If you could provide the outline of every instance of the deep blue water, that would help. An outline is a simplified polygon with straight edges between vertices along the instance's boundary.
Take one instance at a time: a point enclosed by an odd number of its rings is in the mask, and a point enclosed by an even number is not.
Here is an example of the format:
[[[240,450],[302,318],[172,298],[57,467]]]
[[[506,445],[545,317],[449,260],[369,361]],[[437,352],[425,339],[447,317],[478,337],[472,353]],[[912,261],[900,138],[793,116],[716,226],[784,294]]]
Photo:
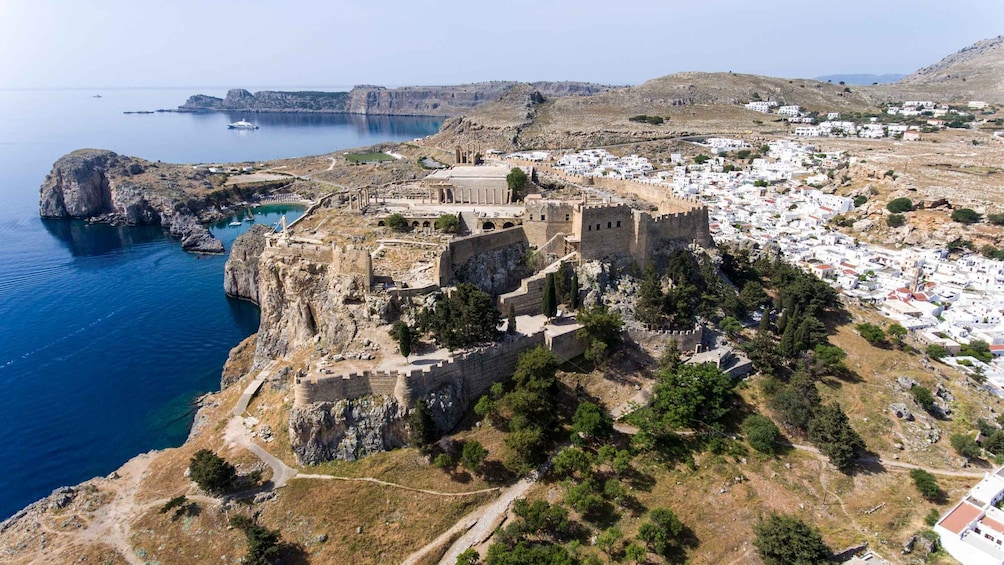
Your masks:
[[[55,159],[77,148],[94,147],[166,162],[248,161],[322,153],[391,140],[404,140],[433,133],[441,122],[437,119],[255,114],[247,117],[262,127],[252,132],[227,131],[226,124],[245,117],[237,114],[175,114],[125,115],[121,112],[179,106],[192,93],[223,95],[221,91],[191,89],[115,90],[0,91],[0,520],[60,486],[107,474],[139,452],[181,444],[194,416],[192,401],[199,394],[218,389],[220,370],[230,348],[258,329],[257,307],[224,297],[222,287],[223,256],[198,256],[182,252],[179,245],[156,227],[131,228],[90,225],[81,222],[38,219],[38,188]],[[290,220],[302,212],[294,207],[274,207],[255,211],[258,222],[274,222],[284,212]],[[227,247],[249,224],[232,228],[222,223],[212,229]]]

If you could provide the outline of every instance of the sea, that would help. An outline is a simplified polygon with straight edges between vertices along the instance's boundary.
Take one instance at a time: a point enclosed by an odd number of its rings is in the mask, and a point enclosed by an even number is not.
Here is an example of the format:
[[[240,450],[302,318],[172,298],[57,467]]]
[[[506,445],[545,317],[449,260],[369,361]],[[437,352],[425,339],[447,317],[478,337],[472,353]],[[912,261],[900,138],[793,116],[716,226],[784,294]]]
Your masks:
[[[259,313],[255,305],[225,297],[222,286],[225,257],[188,254],[158,227],[115,227],[64,220],[43,220],[38,217],[38,189],[56,159],[77,148],[101,148],[156,161],[180,163],[241,162],[320,154],[387,141],[407,140],[437,132],[440,118],[380,117],[308,114],[176,113],[124,114],[179,106],[193,93],[223,96],[226,88],[187,87],[166,89],[114,89],[0,90],[0,520],[57,488],[108,474],[138,453],[180,445],[186,439],[195,413],[194,398],[219,388],[220,371],[230,349],[258,329]],[[302,213],[302,206],[270,206],[253,210],[256,222],[273,224],[284,214],[290,221]],[[211,229],[227,247],[252,224],[228,225],[247,213],[240,210]],[[259,124],[260,130],[229,130],[226,124],[243,119]],[[336,86],[311,90],[349,90]]]

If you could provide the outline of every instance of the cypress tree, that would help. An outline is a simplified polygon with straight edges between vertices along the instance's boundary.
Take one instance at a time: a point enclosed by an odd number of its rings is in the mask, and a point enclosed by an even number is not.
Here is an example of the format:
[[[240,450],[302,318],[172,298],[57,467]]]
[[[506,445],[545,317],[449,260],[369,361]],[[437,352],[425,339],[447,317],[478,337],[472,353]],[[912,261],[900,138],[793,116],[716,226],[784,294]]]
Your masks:
[[[406,359],[410,356],[411,350],[411,334],[410,327],[406,324],[402,324],[398,333],[398,343],[400,352]]]
[[[507,334],[511,335],[515,334],[517,330],[516,325],[516,315],[514,305],[510,303],[508,310]]]
[[[553,273],[549,273],[546,277],[545,287],[542,302],[542,313],[548,318],[552,318],[556,316],[557,312],[557,300],[554,276]]]
[[[579,283],[578,279],[577,272],[573,270],[571,280],[569,292],[570,296],[569,306],[573,309],[577,309],[579,306]]]

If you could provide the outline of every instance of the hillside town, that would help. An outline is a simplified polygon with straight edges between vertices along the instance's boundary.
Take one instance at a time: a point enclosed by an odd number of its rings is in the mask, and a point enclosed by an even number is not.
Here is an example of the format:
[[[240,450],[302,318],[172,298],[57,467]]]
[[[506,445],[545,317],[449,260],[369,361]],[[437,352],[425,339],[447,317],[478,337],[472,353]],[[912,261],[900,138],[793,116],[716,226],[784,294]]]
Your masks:
[[[716,157],[701,155],[686,164],[680,154],[672,153],[670,161],[657,167],[639,155],[618,157],[601,148],[553,156],[543,151],[509,154],[506,158],[554,163],[555,168],[572,177],[606,177],[659,186],[678,197],[697,199],[709,207],[710,232],[717,243],[738,243],[775,248],[788,260],[828,281],[848,300],[874,307],[892,323],[904,327],[922,350],[929,346],[944,347],[944,362],[978,377],[994,393],[1004,398],[1004,262],[972,253],[959,257],[944,248],[887,248],[858,240],[833,228],[833,219],[856,209],[854,199],[813,188],[828,180],[827,173],[856,161],[842,152],[819,152],[815,146],[801,141],[782,139],[765,144],[745,169],[730,165],[723,154],[735,151],[750,153],[750,144],[738,139],[710,138],[695,144]],[[903,108],[929,107],[934,103],[906,102]],[[975,343],[982,359],[972,355],[969,345]]]

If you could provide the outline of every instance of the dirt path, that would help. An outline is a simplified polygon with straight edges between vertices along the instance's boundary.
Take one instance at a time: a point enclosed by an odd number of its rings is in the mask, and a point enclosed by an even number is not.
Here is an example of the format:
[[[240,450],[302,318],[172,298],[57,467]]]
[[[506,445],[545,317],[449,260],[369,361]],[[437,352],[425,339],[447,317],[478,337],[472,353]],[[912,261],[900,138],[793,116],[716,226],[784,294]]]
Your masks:
[[[454,565],[458,556],[465,550],[486,540],[494,531],[497,526],[501,523],[511,504],[514,500],[523,496],[529,488],[536,480],[537,475],[534,473],[518,482],[504,491],[500,497],[485,507],[480,508],[463,518],[449,530],[432,542],[410,556],[404,563],[412,564],[433,549],[438,547],[458,532],[466,530],[464,534],[453,543],[438,563],[443,564]]]
[[[101,485],[111,493],[112,498],[83,530],[79,534],[79,540],[98,544],[103,543],[111,546],[117,550],[127,562],[133,565],[143,565],[144,561],[136,555],[129,540],[129,525],[148,504],[141,505],[136,502],[135,497],[141,482],[153,460],[153,454],[147,453],[132,458],[116,472],[120,476],[116,479],[108,479]]]

